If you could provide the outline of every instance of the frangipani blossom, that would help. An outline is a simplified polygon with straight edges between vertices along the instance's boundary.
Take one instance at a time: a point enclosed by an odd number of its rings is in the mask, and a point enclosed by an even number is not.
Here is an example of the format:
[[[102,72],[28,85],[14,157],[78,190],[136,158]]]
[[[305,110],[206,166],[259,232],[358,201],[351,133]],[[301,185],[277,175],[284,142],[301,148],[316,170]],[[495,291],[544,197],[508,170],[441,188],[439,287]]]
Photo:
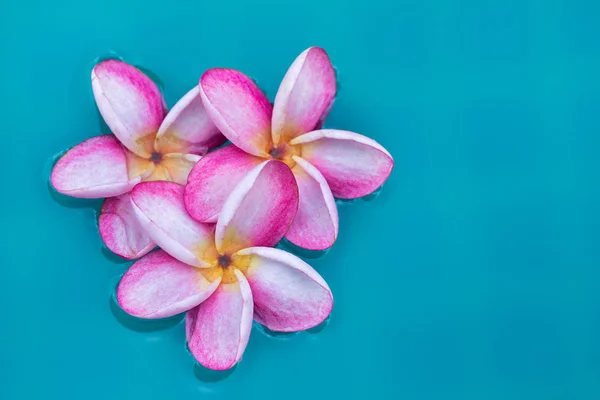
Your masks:
[[[300,196],[298,212],[286,237],[293,244],[311,250],[324,250],[334,243],[338,234],[338,216],[334,198],[351,199],[368,195],[381,186],[390,174],[393,167],[393,160],[389,152],[376,142],[364,136],[350,132],[320,128],[332,105],[336,94],[336,76],[327,54],[322,48],[312,47],[302,53],[293,63],[282,81],[273,106],[257,85],[248,77],[239,71],[228,69],[212,69],[205,72],[199,83],[200,93],[204,106],[215,124],[233,144],[206,155],[191,171],[185,191],[185,205],[192,217],[201,222],[215,222],[229,193],[248,171],[266,159],[275,159],[284,162],[293,172]]]
[[[143,181],[166,180],[184,184],[193,165],[209,150],[223,143],[225,139],[211,121],[204,109],[197,86],[189,92],[167,113],[165,102],[159,89],[153,81],[136,68],[118,60],[106,60],[96,65],[92,72],[92,86],[97,106],[105,121],[114,134],[93,137],[71,148],[58,160],[51,173],[51,182],[56,190],[66,195],[82,198],[107,198],[102,207],[99,223],[101,237],[109,249],[127,259],[133,259],[149,252],[155,245],[139,226],[132,210],[129,191],[138,183]]]
[[[285,164],[276,160],[267,160],[254,167],[231,192],[224,204],[216,225],[209,225],[198,222],[189,216],[184,205],[184,187],[175,183],[165,182],[140,183],[132,190],[132,206],[141,224],[148,234],[162,249],[150,253],[134,263],[121,279],[117,289],[117,300],[122,309],[135,316],[143,318],[162,318],[188,311],[185,322],[187,342],[192,354],[201,365],[214,370],[228,370],[240,360],[248,342],[253,319],[272,330],[287,332],[309,329],[323,322],[330,314],[333,304],[332,292],[319,274],[299,258],[282,250],[272,248],[286,233],[294,217],[298,204],[298,193],[293,174]]]

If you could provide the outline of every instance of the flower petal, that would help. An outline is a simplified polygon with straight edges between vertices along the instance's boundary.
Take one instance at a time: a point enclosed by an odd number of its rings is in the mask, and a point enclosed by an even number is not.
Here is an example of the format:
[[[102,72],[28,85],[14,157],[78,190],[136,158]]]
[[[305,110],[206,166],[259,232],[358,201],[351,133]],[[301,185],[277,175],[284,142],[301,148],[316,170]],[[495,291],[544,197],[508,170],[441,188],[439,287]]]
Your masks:
[[[300,247],[311,250],[323,250],[332,246],[338,235],[338,214],[334,199],[325,179],[315,167],[300,157],[294,156],[293,160],[297,163],[293,170],[299,188],[299,205],[297,214],[286,236],[289,241]]]
[[[185,264],[168,255],[165,251],[159,249],[147,255],[134,263],[123,276],[118,286],[117,293],[117,300],[122,309],[132,315],[143,318],[162,318],[172,316],[191,309],[206,300],[219,286],[221,278],[219,277],[211,283],[204,277],[199,269]]]
[[[216,222],[224,202],[233,189],[251,169],[261,163],[264,159],[250,155],[233,145],[229,145],[206,155],[194,166],[189,175],[184,197],[186,209],[194,219],[203,222]]]
[[[253,304],[251,291],[247,281],[241,272],[236,268],[235,272],[238,282],[220,285],[210,298],[186,314],[186,334],[189,348],[195,358],[201,365],[214,370],[225,370],[234,366],[241,358],[247,344],[252,326]]]
[[[106,246],[113,252],[127,259],[136,259],[148,253],[156,246],[141,227],[135,215],[131,202],[131,193],[126,193],[120,196],[108,198],[103,203],[99,219],[99,229],[101,237]]]
[[[201,157],[195,154],[170,153],[165,155],[159,165],[167,171],[170,181],[183,185],[187,183],[188,176],[191,170],[194,166],[201,158]]]
[[[162,165],[158,164],[153,166],[151,174],[146,178],[145,177],[144,181],[171,181],[171,176],[166,168],[165,169]]]
[[[230,69],[209,69],[201,77],[199,87],[203,103],[212,120],[221,132],[234,144],[243,150],[253,155],[266,157],[271,148],[271,124],[272,106],[268,99],[260,89],[249,77],[238,71]]]
[[[213,228],[208,225],[200,223],[192,219],[186,211],[183,204],[183,187],[175,183],[163,181],[143,182],[137,185],[132,192],[132,205],[140,224],[152,240],[172,256],[181,261],[194,266],[203,267],[208,266],[204,259],[215,259],[214,239]]]
[[[246,275],[253,294],[255,319],[273,331],[290,332],[309,329],[322,323],[329,315],[333,306],[333,298],[329,287],[320,275],[309,265],[296,256],[282,250],[264,247],[254,247],[241,250],[236,254],[244,256],[251,256],[250,262]]]
[[[152,80],[136,68],[119,60],[106,60],[96,65],[92,71],[92,86],[97,105],[105,121],[112,131],[128,149],[140,156],[147,157],[151,155],[156,134],[166,114],[166,106],[160,90]]]
[[[328,129],[310,132],[294,139],[291,144],[301,145],[302,157],[315,166],[325,177],[335,197],[349,199],[365,196],[371,193],[381,186],[389,176],[394,166],[393,158],[388,151],[375,141],[364,136],[352,132]]]
[[[210,118],[203,105],[200,97],[198,85],[177,102],[167,115],[161,125],[156,136],[155,149],[162,154],[177,153],[204,155],[211,149],[224,143],[226,139],[219,131]]]
[[[129,172],[129,177],[136,177],[141,176],[141,179],[144,180],[148,178],[154,171],[155,165],[150,159],[141,157],[123,147],[127,160],[127,168]]]
[[[298,191],[293,173],[287,165],[280,161],[274,160],[269,160],[262,163],[249,172],[233,190],[225,202],[218,219],[215,232],[215,240],[217,249],[223,254],[231,254],[243,248],[254,246],[273,246],[279,242],[287,232],[298,209]]]
[[[272,129],[273,141],[276,146],[281,140],[288,141],[301,134],[313,130],[330,109],[336,94],[336,75],[327,53],[320,47],[311,47],[298,56],[290,67],[283,80],[277,93],[274,104],[272,123]]]
[[[57,191],[66,195],[82,198],[99,198],[116,196],[130,191],[133,186],[141,180],[141,176],[130,177],[128,172],[127,155],[128,151],[122,146],[114,135],[105,135],[91,138],[69,149],[56,163],[51,174],[51,183]]]

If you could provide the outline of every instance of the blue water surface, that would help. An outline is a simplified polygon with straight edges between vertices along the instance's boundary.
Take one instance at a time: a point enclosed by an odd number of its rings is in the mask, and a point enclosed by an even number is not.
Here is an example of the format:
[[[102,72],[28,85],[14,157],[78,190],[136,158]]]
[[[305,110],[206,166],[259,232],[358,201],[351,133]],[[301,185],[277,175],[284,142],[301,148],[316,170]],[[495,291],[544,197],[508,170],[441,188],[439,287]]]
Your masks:
[[[3,178],[0,200],[1,250],[0,399],[347,399],[599,399],[600,391],[600,2],[593,0],[303,0],[205,1],[105,0],[98,2],[68,0],[1,0],[0,5],[0,108]],[[211,67],[235,67],[255,78],[271,98],[294,57],[312,44],[326,48],[339,72],[340,93],[326,126],[364,133],[382,143],[396,158],[395,170],[378,198],[340,205],[340,239],[326,255],[309,260],[334,290],[335,307],[328,325],[319,332],[274,337],[254,328],[244,359],[228,377],[213,377],[198,369],[185,347],[183,325],[176,320],[152,328],[124,320],[110,303],[114,286],[128,265],[104,250],[95,225],[98,202],[70,202],[52,197],[47,185],[53,155],[102,131],[91,93],[90,71],[97,59],[117,55],[160,76],[170,107],[197,82],[202,72]]]

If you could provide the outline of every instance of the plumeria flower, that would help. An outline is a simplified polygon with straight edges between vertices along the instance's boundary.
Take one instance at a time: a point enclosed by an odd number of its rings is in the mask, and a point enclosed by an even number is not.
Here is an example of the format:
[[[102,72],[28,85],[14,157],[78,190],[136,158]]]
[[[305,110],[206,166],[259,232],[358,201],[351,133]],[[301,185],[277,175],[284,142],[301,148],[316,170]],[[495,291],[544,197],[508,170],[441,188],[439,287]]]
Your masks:
[[[273,106],[255,83],[241,72],[229,69],[212,69],[204,72],[199,84],[201,98],[208,113],[218,128],[233,143],[204,157],[191,171],[185,191],[185,206],[194,219],[204,222],[216,222],[226,198],[236,184],[254,167],[266,159],[274,159],[283,161],[294,174],[300,197],[298,212],[286,237],[293,244],[311,250],[322,250],[331,246],[338,236],[338,215],[334,198],[351,199],[368,195],[381,186],[390,174],[393,167],[393,160],[389,152],[376,142],[364,136],[352,132],[320,128],[332,105],[336,94],[336,75],[326,52],[317,46],[303,52],[293,63],[282,81]]]
[[[166,180],[184,184],[193,165],[209,150],[223,143],[225,139],[211,121],[204,109],[197,86],[185,95],[168,114],[163,96],[154,82],[135,67],[117,60],[107,60],[96,65],[92,72],[92,86],[97,106],[114,135],[104,135],[91,138],[71,148],[58,161],[54,167],[51,176],[52,185],[59,192],[73,197],[86,198],[108,198],[103,204],[99,221],[100,234],[107,247],[124,258],[133,259],[149,252],[155,245],[139,226],[131,208],[130,191],[138,183],[143,181]]]
[[[283,162],[268,159],[252,169],[230,193],[215,225],[202,224],[190,217],[184,206],[184,186],[168,182],[147,182],[138,184],[132,191],[132,207],[146,233],[162,248],[143,257],[134,263],[121,279],[117,289],[117,303],[129,314],[143,318],[164,318],[188,311],[185,320],[187,341],[190,351],[200,364],[215,371],[229,369],[240,360],[248,342],[253,319],[272,330],[287,332],[309,329],[323,322],[330,314],[333,304],[331,291],[320,275],[301,259],[282,250],[269,247],[279,242],[289,228],[298,207],[298,192],[292,172]]]

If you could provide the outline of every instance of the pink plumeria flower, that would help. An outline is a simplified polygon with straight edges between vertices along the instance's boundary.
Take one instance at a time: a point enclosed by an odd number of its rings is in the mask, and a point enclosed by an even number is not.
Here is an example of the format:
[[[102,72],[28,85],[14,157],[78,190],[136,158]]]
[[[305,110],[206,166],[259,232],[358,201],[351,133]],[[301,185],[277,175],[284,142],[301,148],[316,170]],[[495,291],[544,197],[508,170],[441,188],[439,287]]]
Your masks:
[[[193,165],[209,150],[223,143],[225,139],[211,121],[204,109],[197,86],[189,92],[167,113],[165,102],[159,89],[153,81],[136,68],[118,60],[107,60],[96,65],[92,72],[92,85],[96,103],[104,119],[114,134],[93,137],[75,146],[65,153],[55,165],[51,175],[51,183],[57,191],[69,196],[83,198],[107,198],[102,207],[99,223],[101,237],[110,250],[127,259],[133,259],[149,252],[155,245],[139,226],[131,208],[130,191],[139,181],[166,180],[184,184]]]
[[[302,53],[293,63],[282,81],[273,106],[261,90],[250,78],[238,71],[229,69],[212,69],[205,72],[199,83],[201,98],[208,113],[221,132],[233,143],[206,156],[191,170],[185,192],[185,205],[192,217],[201,222],[216,222],[224,201],[233,188],[252,168],[266,159],[282,160],[292,171],[300,194],[299,210],[285,238],[295,245],[312,250],[328,249],[335,241],[338,234],[338,215],[334,198],[351,199],[368,195],[381,186],[390,174],[393,167],[393,160],[389,152],[376,142],[364,136],[350,132],[320,128],[332,105],[336,92],[336,76],[326,51],[317,47],[311,47]]]
[[[142,226],[155,243],[162,248],[145,256],[133,264],[121,279],[117,289],[117,302],[128,314],[143,318],[165,318],[188,310],[185,321],[187,342],[192,354],[201,365],[214,370],[228,370],[240,360],[248,342],[253,319],[272,330],[287,332],[309,329],[323,322],[330,314],[333,304],[332,294],[326,283],[317,272],[299,258],[282,250],[271,248],[282,239],[291,224],[298,206],[298,192],[292,172],[283,162],[268,159],[253,168],[231,192],[225,202],[215,226],[198,222],[189,216],[184,205],[184,187],[175,183],[165,182],[147,182],[138,184],[132,191],[132,206]]]

